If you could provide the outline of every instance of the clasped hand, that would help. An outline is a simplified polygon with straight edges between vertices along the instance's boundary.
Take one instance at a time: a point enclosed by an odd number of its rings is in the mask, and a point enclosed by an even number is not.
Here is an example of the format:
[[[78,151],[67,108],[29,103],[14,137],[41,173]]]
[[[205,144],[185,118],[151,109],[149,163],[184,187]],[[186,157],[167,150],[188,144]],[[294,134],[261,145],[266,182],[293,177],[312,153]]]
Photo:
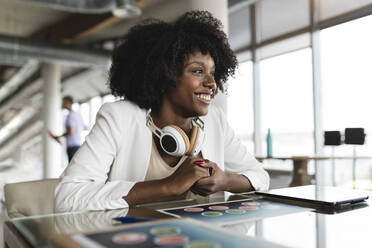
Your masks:
[[[225,172],[219,168],[217,164],[208,160],[202,160],[199,158],[187,158],[183,163],[172,175],[167,178],[170,183],[171,187],[170,188],[174,195],[179,195],[189,190],[190,190],[194,193],[204,196],[212,194],[216,192],[226,190],[226,183],[227,181]]]
[[[220,168],[217,164],[213,162],[208,160],[204,160],[204,163],[199,165],[205,168],[207,168],[210,173],[209,177],[204,177],[195,182],[193,186],[190,189],[193,193],[198,194],[203,196],[207,196],[209,195],[217,192],[226,190],[226,186],[227,179],[226,181],[227,174],[222,170]]]

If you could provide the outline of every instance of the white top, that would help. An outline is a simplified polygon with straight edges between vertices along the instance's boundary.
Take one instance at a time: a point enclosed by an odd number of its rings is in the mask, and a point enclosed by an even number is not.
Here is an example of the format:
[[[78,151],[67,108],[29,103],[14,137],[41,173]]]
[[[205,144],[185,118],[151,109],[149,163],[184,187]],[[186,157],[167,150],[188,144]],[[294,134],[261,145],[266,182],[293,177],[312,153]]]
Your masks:
[[[167,177],[174,173],[178,168],[185,160],[188,157],[184,156],[182,157],[175,166],[172,167],[167,164],[162,158],[153,139],[152,140],[152,151],[150,156],[150,160],[149,164],[144,181],[155,180],[162,179]]]
[[[146,110],[140,108],[136,105],[128,101],[121,101],[113,103],[105,103],[97,113],[96,122],[86,139],[62,175],[62,179],[55,191],[56,200],[55,207],[57,212],[88,210],[97,210],[114,209],[128,207],[127,203],[123,198],[137,182],[144,181],[149,164],[152,146],[152,133],[146,125]],[[269,185],[269,176],[260,163],[248,152],[246,148],[236,136],[227,122],[223,111],[214,106],[210,106],[208,115],[200,118],[204,121],[205,140],[202,150],[203,157],[216,163],[221,169],[231,172],[245,175],[256,190],[267,190]]]
[[[187,156],[182,156],[175,166],[172,167],[167,164],[163,159],[160,154],[154,141],[154,139],[152,139],[152,150],[149,164],[144,181],[156,180],[165,178],[173,174],[178,168],[187,158]],[[175,198],[180,199],[190,199],[203,198],[203,197],[193,193],[190,191],[186,191],[182,196],[178,197]],[[202,158],[199,153],[197,156],[198,157]],[[172,200],[172,198],[167,199],[165,200]]]

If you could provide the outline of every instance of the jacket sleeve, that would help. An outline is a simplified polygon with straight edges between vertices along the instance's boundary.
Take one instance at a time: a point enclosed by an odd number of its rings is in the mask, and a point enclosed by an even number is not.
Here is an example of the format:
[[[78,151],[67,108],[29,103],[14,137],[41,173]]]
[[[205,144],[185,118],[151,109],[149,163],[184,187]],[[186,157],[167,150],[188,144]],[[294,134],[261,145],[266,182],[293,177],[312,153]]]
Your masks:
[[[229,125],[226,118],[225,114],[222,110],[218,109],[221,124],[223,129],[224,135],[224,148],[225,170],[234,173],[243,175],[247,177],[256,191],[267,190],[269,186],[269,177],[268,173],[264,170],[262,164],[257,161],[248,151],[245,145],[241,141],[235,134],[233,130]]]
[[[119,131],[123,124],[120,121],[121,115],[116,107],[111,104],[104,104],[99,111],[97,115],[96,122],[86,139],[84,143],[77,152],[63,174],[61,181],[58,185],[55,192],[55,211],[59,212],[89,210],[97,210],[114,209],[128,207],[128,205],[123,198],[133,186],[136,182],[122,181],[107,181],[111,166],[118,150],[120,138],[123,134]]]

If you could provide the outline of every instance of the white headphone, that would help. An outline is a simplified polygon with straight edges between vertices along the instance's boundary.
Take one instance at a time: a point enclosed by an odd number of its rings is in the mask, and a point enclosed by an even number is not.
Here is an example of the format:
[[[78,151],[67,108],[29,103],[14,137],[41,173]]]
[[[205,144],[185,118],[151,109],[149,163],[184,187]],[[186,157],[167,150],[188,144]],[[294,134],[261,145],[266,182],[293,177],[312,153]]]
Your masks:
[[[149,113],[148,112],[147,117],[146,124],[150,129],[160,140],[160,144],[163,150],[168,154],[174,156],[181,156],[185,155],[192,156],[196,156],[200,151],[204,142],[205,135],[204,132],[204,122],[198,117],[191,120],[193,125],[190,140],[184,131],[180,127],[173,125],[166,126],[161,129],[156,126],[153,121]]]

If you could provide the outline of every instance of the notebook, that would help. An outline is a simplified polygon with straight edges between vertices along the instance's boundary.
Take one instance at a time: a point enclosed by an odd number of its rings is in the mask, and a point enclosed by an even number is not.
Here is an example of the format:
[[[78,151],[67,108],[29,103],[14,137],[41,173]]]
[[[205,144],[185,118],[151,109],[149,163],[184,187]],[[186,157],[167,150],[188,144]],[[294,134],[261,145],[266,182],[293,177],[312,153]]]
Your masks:
[[[283,200],[289,200],[293,203],[309,203],[313,207],[319,207],[323,209],[334,210],[340,210],[353,204],[359,203],[367,200],[369,196],[366,192],[335,187],[325,186],[307,185],[305,186],[293,187],[287,188],[273,189],[268,191],[256,192],[257,195],[261,195],[272,199]]]

